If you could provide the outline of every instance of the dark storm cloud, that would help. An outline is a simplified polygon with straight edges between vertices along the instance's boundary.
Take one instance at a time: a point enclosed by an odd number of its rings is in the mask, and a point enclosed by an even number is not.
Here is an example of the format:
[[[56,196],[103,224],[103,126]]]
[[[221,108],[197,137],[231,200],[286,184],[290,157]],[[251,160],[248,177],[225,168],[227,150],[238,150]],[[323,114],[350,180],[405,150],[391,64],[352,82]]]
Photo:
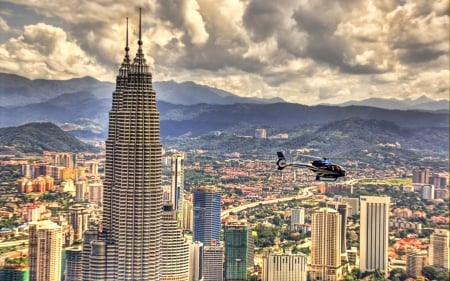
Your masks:
[[[281,9],[277,6],[280,3],[276,1],[253,1],[249,3],[243,17],[243,21],[244,25],[251,34],[253,39],[257,42],[259,42],[273,35],[280,27],[283,20],[283,13]]]

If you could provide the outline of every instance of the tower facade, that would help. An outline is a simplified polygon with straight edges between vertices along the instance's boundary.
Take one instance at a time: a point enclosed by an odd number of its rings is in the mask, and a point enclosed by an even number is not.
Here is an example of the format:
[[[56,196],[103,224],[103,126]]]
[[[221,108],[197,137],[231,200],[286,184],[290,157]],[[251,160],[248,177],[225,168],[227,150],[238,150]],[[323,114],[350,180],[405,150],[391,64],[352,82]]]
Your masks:
[[[346,255],[347,251],[346,242],[346,240],[347,218],[349,213],[350,208],[349,207],[346,203],[338,202],[329,202],[327,205],[328,208],[331,208],[335,210],[340,214],[341,224],[341,232],[340,236],[341,240],[340,243],[341,253],[342,255]]]
[[[341,233],[341,221],[340,214],[335,210],[327,208],[323,208],[312,215],[311,238],[311,255],[310,278],[313,280],[320,280],[329,281],[340,280],[342,274],[341,265],[341,248],[340,250],[341,241],[340,237]]]
[[[163,205],[162,226],[161,230],[164,235],[161,236],[162,245],[161,243],[161,281],[189,281],[189,245],[183,236],[182,230],[177,225],[176,211],[172,207],[171,203]]]
[[[225,280],[230,280],[237,281],[241,280],[243,281],[247,280],[247,270],[250,264],[249,262],[249,238],[250,236],[249,229],[246,222],[230,222],[225,225],[224,233],[225,255],[225,262],[224,266],[225,270]],[[251,265],[253,265],[252,261]]]
[[[417,250],[419,249],[412,248],[408,248],[406,254],[406,272],[408,276],[415,278],[422,276],[422,270],[426,263],[427,258],[426,251],[424,252]]]
[[[182,227],[183,217],[183,208],[184,186],[184,155],[179,153],[172,155],[171,164],[172,179],[171,182],[171,198],[172,204],[177,215],[178,226]]]
[[[389,217],[389,211],[390,197],[370,196],[360,196],[360,268],[362,272],[367,271],[372,272],[378,269],[384,272],[388,272],[388,253],[389,241],[388,237],[389,225],[388,221]]]
[[[449,254],[448,252],[449,248],[449,231],[446,229],[436,229],[434,233],[430,235],[429,261],[430,265],[437,267],[444,268],[448,270],[449,268],[448,262]]]
[[[63,237],[62,232],[62,227],[51,221],[47,220],[29,224],[29,266],[30,272],[29,276],[31,281],[50,280],[61,280],[61,261]]]
[[[220,220],[221,208],[221,193],[212,186],[204,186],[195,189],[193,193],[194,217],[194,226],[193,241],[197,241],[202,242],[204,246],[219,245],[220,239],[220,230],[221,224]]]
[[[65,281],[82,281],[82,247],[80,246],[75,246],[73,247],[67,248],[65,251]]]
[[[222,246],[214,245],[212,246],[205,246],[203,249],[203,281],[223,281],[223,260],[224,250]]]
[[[152,75],[149,70],[142,50],[141,29],[141,15],[139,21],[139,31],[138,50],[133,61],[129,59],[128,32],[124,59],[119,70],[116,81],[116,88],[113,94],[112,108],[109,113],[109,126],[108,137],[106,141],[106,153],[103,210],[103,218],[99,235],[99,239],[91,242],[90,273],[90,280],[149,280],[160,281],[162,192],[161,185],[161,164],[162,146],[160,141],[159,114],[156,108],[156,94],[152,87]]]

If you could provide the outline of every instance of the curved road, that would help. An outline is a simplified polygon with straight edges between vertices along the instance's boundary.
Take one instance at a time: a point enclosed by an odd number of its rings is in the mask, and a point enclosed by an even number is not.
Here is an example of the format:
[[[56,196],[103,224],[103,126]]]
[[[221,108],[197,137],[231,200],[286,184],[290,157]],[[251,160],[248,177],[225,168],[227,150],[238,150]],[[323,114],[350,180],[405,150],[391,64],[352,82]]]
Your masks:
[[[231,212],[236,213],[240,212],[246,209],[255,207],[259,205],[260,204],[273,204],[277,203],[291,200],[296,199],[304,199],[309,198],[313,196],[313,193],[309,190],[317,187],[313,186],[312,187],[308,187],[306,188],[297,195],[288,197],[272,199],[271,200],[254,202],[239,206],[238,206],[234,208],[221,211],[221,219],[228,217]]]

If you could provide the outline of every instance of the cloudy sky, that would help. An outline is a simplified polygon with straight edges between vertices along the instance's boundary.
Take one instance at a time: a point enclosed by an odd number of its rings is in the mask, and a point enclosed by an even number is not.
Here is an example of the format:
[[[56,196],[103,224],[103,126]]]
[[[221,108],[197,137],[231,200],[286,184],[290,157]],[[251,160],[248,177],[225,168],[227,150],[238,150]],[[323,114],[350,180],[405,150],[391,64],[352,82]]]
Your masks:
[[[396,98],[417,98],[424,95],[434,99],[449,99],[449,0],[308,0],[130,0],[126,1],[104,0],[0,0],[0,72],[19,74],[28,78],[63,79],[88,75],[104,81],[113,81],[124,55],[126,18],[129,17],[130,46],[132,56],[136,52],[139,15],[139,7],[143,8],[143,48],[155,81],[172,80],[179,82],[190,80],[197,83],[219,88],[247,97],[281,97],[287,101],[305,104],[336,103],[373,97]]]

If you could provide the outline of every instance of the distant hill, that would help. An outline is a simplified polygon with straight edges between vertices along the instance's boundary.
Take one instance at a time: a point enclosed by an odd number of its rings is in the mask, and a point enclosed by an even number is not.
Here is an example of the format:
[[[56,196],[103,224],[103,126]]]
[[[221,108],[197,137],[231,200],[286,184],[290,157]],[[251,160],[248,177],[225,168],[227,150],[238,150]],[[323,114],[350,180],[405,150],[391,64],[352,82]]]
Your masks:
[[[48,80],[40,79],[32,80],[13,74],[0,73],[0,107],[13,107],[26,106],[32,104],[45,103],[59,96],[66,94],[90,93],[95,97],[99,99],[111,99],[115,87],[114,83],[100,81],[90,77],[75,78],[67,80]],[[191,81],[179,83],[172,81],[153,82],[153,86],[157,94],[158,101],[163,101],[175,104],[190,105],[203,103],[210,104],[256,103],[263,103],[284,102],[281,98],[270,99],[250,98],[241,97],[232,93],[219,89],[197,84]]]
[[[26,153],[41,153],[45,150],[54,151],[68,151],[72,152],[91,151],[97,150],[92,146],[84,143],[69,133],[64,131],[54,124],[47,122],[42,123],[31,123],[16,127],[0,128],[0,147],[3,146],[14,147],[18,151]]]
[[[449,100],[433,100],[424,96],[415,99],[403,99],[405,100],[393,99],[372,98],[359,101],[350,101],[337,105],[340,106],[349,106],[353,105],[360,106],[367,106],[380,108],[387,109],[410,110],[423,110],[430,111],[449,110]]]

